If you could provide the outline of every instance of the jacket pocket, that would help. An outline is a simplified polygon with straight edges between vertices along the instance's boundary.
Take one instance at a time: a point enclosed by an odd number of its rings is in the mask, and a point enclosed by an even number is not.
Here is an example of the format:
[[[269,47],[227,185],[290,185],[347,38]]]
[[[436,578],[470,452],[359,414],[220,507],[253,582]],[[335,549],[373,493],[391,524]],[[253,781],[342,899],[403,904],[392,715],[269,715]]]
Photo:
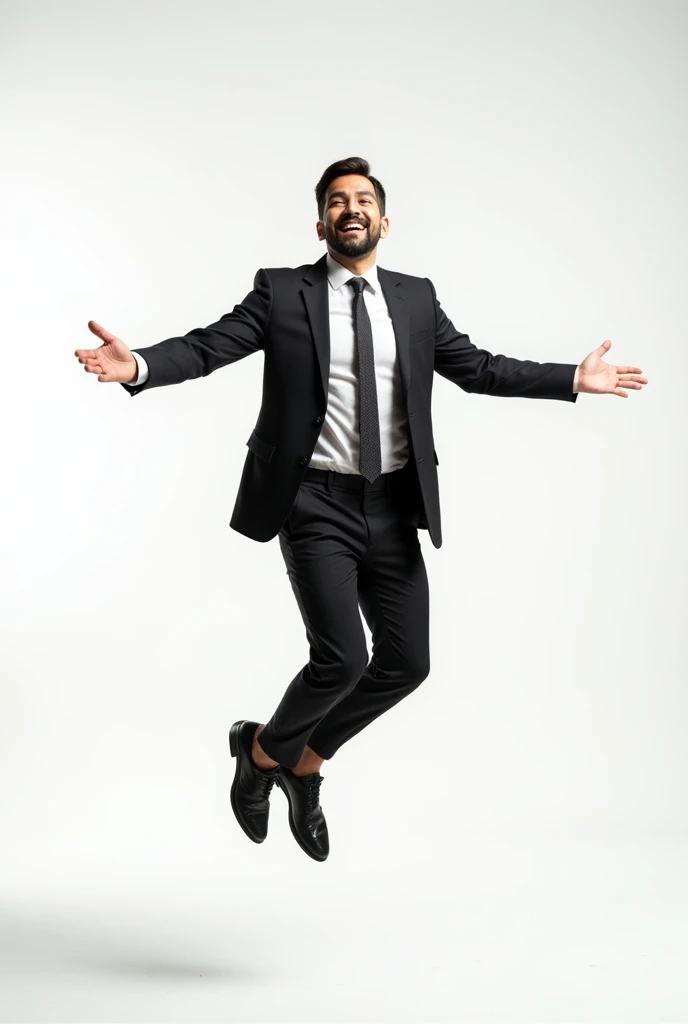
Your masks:
[[[270,462],[275,451],[276,445],[264,438],[254,429],[246,444],[250,451],[266,462]]]

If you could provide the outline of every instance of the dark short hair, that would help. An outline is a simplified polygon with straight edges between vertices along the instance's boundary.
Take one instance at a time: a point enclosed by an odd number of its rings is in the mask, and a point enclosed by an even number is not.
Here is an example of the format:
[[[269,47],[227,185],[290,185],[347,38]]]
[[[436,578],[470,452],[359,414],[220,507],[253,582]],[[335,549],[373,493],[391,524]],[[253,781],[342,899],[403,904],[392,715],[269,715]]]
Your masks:
[[[357,174],[368,178],[374,186],[375,193],[381,216],[385,216],[386,193],[379,180],[370,174],[370,165],[364,158],[353,157],[345,159],[339,160],[327,167],[315,188],[319,219],[324,221],[325,205],[325,199],[328,187],[333,180],[340,176],[350,174]]]

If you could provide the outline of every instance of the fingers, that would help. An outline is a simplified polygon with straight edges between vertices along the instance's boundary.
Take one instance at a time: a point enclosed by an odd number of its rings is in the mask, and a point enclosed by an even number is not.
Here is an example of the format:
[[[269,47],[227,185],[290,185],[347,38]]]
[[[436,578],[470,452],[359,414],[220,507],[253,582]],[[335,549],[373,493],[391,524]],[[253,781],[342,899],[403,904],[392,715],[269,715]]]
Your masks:
[[[639,368],[629,367],[616,367],[617,378],[617,384],[622,383],[624,387],[628,387],[637,390],[641,390],[642,386],[648,383],[648,379],[638,375],[642,372]]]
[[[102,363],[97,360],[89,360],[84,366],[84,370],[89,373],[98,374],[98,382],[116,382],[118,377],[110,371],[104,369]]]
[[[81,363],[95,360],[97,361],[101,360],[103,353],[103,348],[102,346],[97,349],[77,349],[74,353]]]
[[[94,373],[99,375],[97,379],[101,382],[111,382],[117,380],[116,376],[110,371],[105,370],[102,365],[97,362],[92,362],[84,365],[84,370],[89,373]]]
[[[96,365],[101,365],[102,359],[102,352],[99,350],[76,350],[75,355],[81,364],[85,364],[85,370]]]
[[[88,327],[93,333],[104,341],[111,342],[118,340],[116,336],[109,332],[95,321],[90,319],[88,322]]]

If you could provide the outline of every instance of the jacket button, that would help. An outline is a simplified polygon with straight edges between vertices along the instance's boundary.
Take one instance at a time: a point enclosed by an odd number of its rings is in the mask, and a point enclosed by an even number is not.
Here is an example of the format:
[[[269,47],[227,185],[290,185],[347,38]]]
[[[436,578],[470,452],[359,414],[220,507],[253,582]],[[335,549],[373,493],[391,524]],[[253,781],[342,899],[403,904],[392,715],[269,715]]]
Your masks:
[[[307,466],[310,460],[306,457],[301,457],[299,461],[300,465],[303,466]]]
[[[319,415],[316,420],[316,424],[320,424],[323,422],[324,418],[322,415]]]

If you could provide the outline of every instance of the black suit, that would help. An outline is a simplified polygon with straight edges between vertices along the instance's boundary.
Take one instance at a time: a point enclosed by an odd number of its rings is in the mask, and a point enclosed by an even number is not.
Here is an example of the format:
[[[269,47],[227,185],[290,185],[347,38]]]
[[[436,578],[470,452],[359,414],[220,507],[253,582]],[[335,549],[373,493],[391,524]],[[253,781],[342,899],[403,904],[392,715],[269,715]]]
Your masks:
[[[248,440],[248,451],[230,524],[233,529],[257,541],[269,541],[279,533],[294,502],[318,438],[326,410],[329,362],[328,286],[325,255],[313,265],[257,270],[252,291],[218,322],[140,350],[149,366],[150,377],[141,387],[123,385],[131,394],[200,377],[262,349],[265,357],[262,402],[256,425]],[[430,280],[377,268],[378,276],[393,323],[408,422],[411,457],[415,464],[422,500],[418,526],[428,529],[433,545],[439,549],[442,539],[436,456],[431,417],[431,394],[435,370],[468,392],[501,396],[577,401],[572,389],[576,364],[542,363],[492,354],[473,345],[445,316]]]
[[[310,661],[298,671],[259,738],[268,756],[288,767],[295,767],[307,743],[322,758],[330,758],[342,744],[416,688],[429,672],[429,605],[427,579],[417,528],[428,528],[434,546],[442,542],[437,472],[431,414],[431,395],[435,370],[470,393],[577,401],[572,389],[576,364],[540,363],[492,354],[471,344],[468,336],[457,331],[441,309],[430,280],[377,268],[378,278],[393,325],[408,429],[409,457],[403,468],[380,476],[371,483],[358,474],[308,469],[326,412],[330,358],[328,281],[325,255],[317,263],[296,268],[259,269],[247,298],[217,322],[141,350],[151,374],[141,387],[124,385],[131,393],[200,377],[262,348],[265,355],[262,402],[256,425],[248,440],[248,452],[230,525],[250,538],[265,542],[278,535],[289,578],[303,619],[310,648]],[[358,605],[372,632],[373,652],[369,663]]]

